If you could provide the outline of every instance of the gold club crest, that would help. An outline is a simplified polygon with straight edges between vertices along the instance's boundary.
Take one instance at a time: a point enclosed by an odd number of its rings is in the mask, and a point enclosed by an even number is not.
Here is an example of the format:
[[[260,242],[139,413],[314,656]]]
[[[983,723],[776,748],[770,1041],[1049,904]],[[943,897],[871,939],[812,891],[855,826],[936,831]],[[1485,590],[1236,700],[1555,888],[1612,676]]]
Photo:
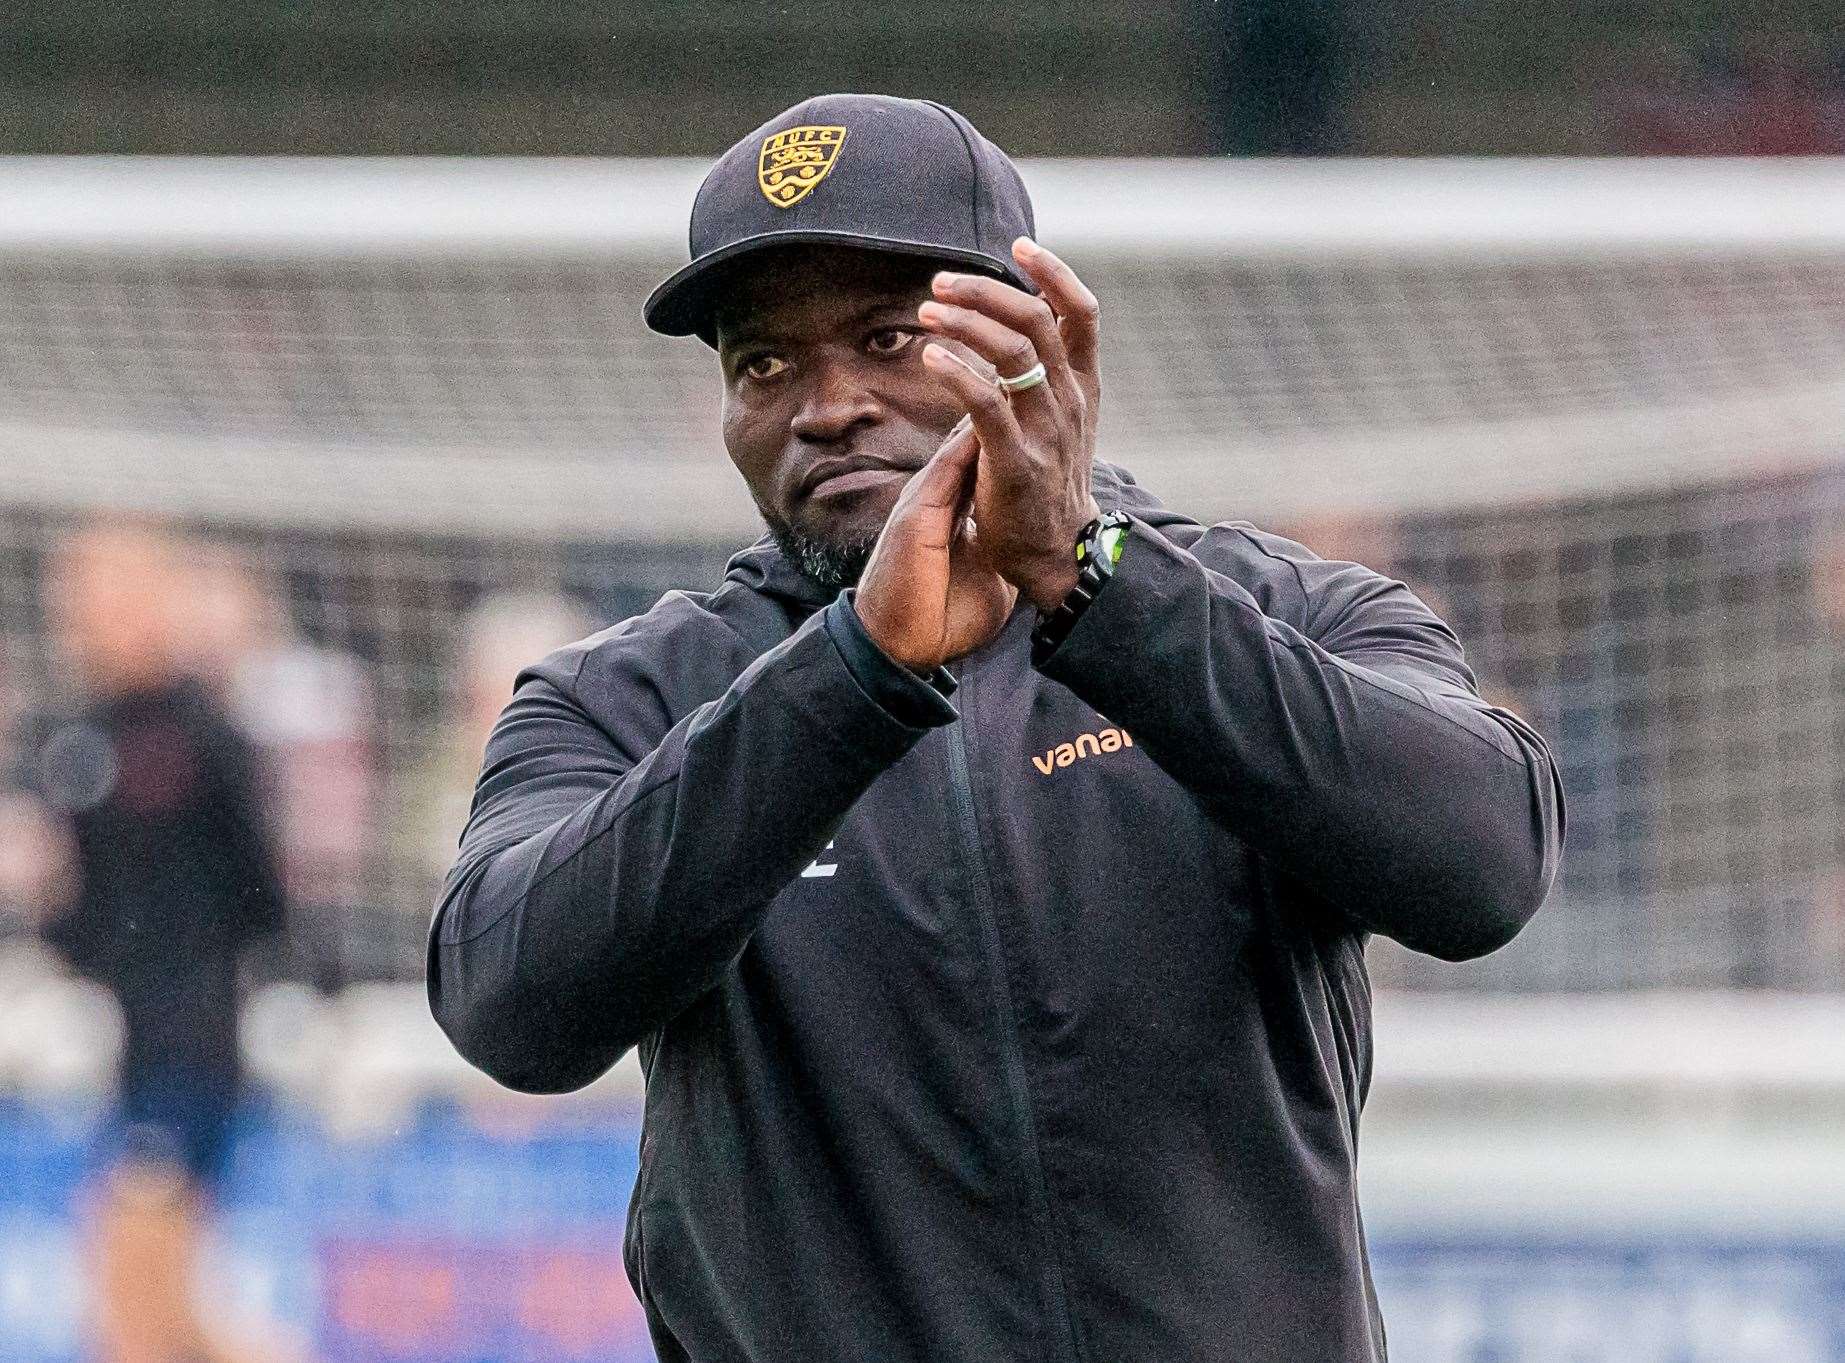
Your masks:
[[[848,133],[844,126],[809,126],[791,128],[768,136],[763,143],[759,159],[759,186],[766,197],[779,208],[791,207],[809,194],[831,170]]]

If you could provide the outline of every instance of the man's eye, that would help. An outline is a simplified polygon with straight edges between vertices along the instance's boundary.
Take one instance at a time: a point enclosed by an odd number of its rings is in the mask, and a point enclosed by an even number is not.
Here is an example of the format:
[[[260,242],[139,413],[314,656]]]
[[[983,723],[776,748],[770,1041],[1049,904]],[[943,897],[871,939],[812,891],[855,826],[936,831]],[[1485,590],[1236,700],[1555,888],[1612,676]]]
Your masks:
[[[901,328],[886,328],[873,332],[868,342],[868,348],[874,353],[888,355],[899,353],[911,344],[914,338],[914,333]]]
[[[751,378],[757,380],[766,380],[774,377],[787,367],[786,362],[778,356],[767,354],[751,357],[743,366],[745,373]]]

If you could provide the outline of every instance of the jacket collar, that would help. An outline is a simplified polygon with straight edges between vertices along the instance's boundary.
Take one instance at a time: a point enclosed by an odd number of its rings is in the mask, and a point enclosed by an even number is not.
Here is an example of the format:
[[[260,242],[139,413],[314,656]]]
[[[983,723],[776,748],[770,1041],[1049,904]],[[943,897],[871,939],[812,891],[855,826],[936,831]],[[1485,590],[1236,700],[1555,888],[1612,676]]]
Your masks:
[[[766,532],[758,541],[733,556],[728,563],[724,581],[736,583],[754,592],[815,608],[829,604],[833,595],[802,573]],[[1126,469],[1097,459],[1092,468],[1092,491],[1098,504],[1105,509],[1126,509],[1155,527],[1177,523],[1193,524],[1188,518],[1166,509],[1152,493],[1140,486]]]

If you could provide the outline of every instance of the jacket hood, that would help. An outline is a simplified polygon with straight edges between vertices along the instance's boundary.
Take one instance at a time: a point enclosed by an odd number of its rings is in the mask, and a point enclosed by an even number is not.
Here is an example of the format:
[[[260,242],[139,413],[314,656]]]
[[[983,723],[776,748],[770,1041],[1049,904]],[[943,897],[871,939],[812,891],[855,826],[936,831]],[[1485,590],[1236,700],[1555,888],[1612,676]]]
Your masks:
[[[829,604],[833,595],[807,576],[783,553],[767,532],[758,541],[734,555],[727,564],[725,579],[755,592],[815,607]],[[1137,483],[1131,473],[1119,466],[1097,459],[1092,466],[1092,490],[1097,503],[1106,510],[1121,509],[1130,511],[1155,529],[1175,524],[1196,524],[1192,519],[1167,509],[1152,493]]]

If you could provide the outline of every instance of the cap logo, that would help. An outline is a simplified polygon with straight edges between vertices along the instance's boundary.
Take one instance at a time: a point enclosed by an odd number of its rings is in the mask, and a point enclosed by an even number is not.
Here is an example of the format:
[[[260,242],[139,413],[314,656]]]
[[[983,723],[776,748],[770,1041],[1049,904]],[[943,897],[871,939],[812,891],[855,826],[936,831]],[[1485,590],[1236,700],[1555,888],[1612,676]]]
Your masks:
[[[765,137],[759,159],[759,187],[770,202],[781,208],[791,207],[809,194],[830,172],[847,135],[845,126],[798,126]]]

